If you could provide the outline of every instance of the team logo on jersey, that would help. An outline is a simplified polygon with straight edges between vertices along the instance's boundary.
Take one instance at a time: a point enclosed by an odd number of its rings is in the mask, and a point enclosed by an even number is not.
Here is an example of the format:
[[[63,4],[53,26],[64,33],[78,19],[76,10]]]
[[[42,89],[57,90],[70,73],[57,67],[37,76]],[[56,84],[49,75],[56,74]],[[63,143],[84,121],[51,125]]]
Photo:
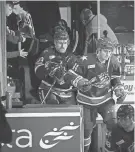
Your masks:
[[[98,88],[103,88],[109,84],[110,82],[110,78],[108,74],[109,73],[103,72],[105,73],[100,73],[102,74],[98,75],[99,80],[96,81],[99,81],[93,84],[93,85]]]

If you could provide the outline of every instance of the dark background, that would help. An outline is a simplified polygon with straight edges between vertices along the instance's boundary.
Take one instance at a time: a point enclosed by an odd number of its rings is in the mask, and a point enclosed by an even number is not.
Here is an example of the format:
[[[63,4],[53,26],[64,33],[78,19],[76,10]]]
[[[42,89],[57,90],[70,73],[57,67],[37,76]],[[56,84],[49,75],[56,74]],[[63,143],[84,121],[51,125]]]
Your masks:
[[[60,15],[58,2],[52,1],[48,2],[50,1],[32,1],[34,2],[29,1],[26,3],[33,20],[33,22],[36,33],[37,36],[47,33],[54,24],[60,19]]]
[[[38,36],[44,34],[49,31],[50,28],[60,19],[59,2],[57,1],[20,1],[21,5],[27,10],[29,11],[32,17],[37,37]],[[127,30],[121,30],[120,32],[129,32],[133,31],[134,27],[134,1],[101,1],[100,5],[100,9],[101,13],[102,14],[107,18],[109,26],[115,31],[113,32],[119,32],[115,27],[122,26]],[[97,14],[97,2],[95,1],[70,1],[71,7],[71,28],[74,29],[80,29],[82,25],[81,24],[79,19],[81,10],[84,8],[87,8],[92,7],[93,14]],[[15,16],[13,13],[9,18],[10,18],[11,26],[14,30],[16,28],[15,21]]]
[[[126,36],[121,35],[117,35],[120,37],[118,37],[119,41],[126,42],[127,36],[127,33],[129,38],[129,39],[134,39],[129,34],[133,35],[134,25],[134,1],[100,1],[100,13],[104,15],[107,19],[107,22],[114,32],[115,33],[122,33],[126,34]],[[71,11],[72,17],[71,15],[72,20],[71,21],[71,25],[72,29],[75,29],[79,31],[79,43],[77,47],[77,49],[79,54],[83,54],[84,46],[85,37],[84,34],[84,27],[80,21],[80,14],[82,9],[87,8],[91,8],[93,14],[97,15],[97,2],[95,1],[72,1],[71,4]],[[132,40],[133,43],[134,40]]]
[[[58,2],[52,1],[51,2],[47,1],[21,1],[20,4],[22,7],[30,13],[33,21],[35,31],[37,38],[40,35],[47,33],[50,29],[60,18],[60,14]],[[16,20],[16,15],[12,13],[8,18],[7,22],[11,29],[15,30],[17,29]]]
[[[134,28],[134,1],[100,1],[100,10],[101,14],[102,14],[107,18],[109,26],[115,31],[115,28],[118,26],[124,26],[128,31],[132,31]],[[84,8],[90,8],[90,6],[92,10],[95,15],[97,14],[97,2],[95,1],[73,1],[72,3],[71,1],[72,15],[72,20],[77,20],[79,23],[79,18],[81,10]]]

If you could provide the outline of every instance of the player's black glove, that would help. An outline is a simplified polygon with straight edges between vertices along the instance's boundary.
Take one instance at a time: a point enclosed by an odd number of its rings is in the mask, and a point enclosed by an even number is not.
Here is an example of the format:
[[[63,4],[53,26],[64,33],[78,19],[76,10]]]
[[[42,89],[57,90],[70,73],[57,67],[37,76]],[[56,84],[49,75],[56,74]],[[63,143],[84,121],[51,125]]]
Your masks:
[[[52,77],[54,77],[59,84],[64,82],[63,77],[63,76],[65,72],[64,66],[63,68],[62,66],[57,64],[55,67],[53,67],[49,75]]]
[[[91,89],[91,87],[90,83],[88,79],[83,78],[81,79],[77,82],[77,88],[82,91],[85,92],[86,92]]]

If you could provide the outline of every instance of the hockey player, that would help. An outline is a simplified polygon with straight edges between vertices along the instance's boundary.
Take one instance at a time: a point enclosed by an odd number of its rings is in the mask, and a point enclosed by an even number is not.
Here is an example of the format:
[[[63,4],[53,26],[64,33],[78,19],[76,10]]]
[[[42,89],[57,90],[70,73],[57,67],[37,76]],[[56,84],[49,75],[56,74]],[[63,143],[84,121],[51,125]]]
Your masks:
[[[40,42],[39,49],[39,54],[42,50],[43,49],[50,47],[52,44],[53,46],[53,36],[55,32],[59,31],[63,31],[63,30],[67,31],[68,35],[69,33],[70,41],[70,45],[71,43],[71,38],[70,34],[71,36],[71,31],[69,27],[68,26],[66,21],[62,19],[60,19],[54,26],[50,28],[49,32],[44,34],[45,35],[41,35],[40,38],[39,37],[41,44]]]
[[[97,112],[101,114],[103,118],[104,122],[107,126],[107,129],[110,129],[115,122],[115,114],[114,105],[115,103],[113,99],[113,93],[114,91],[116,95],[122,102],[122,100],[125,96],[123,87],[120,81],[120,66],[116,58],[112,55],[113,47],[114,47],[110,39],[107,37],[106,32],[104,32],[105,36],[99,39],[97,45],[97,50],[96,54],[87,54],[87,56],[83,56],[79,59],[77,59],[77,61],[73,67],[73,68],[69,70],[67,74],[65,75],[64,80],[68,83],[72,82],[71,83],[74,87],[78,88],[77,100],[79,104],[83,105],[84,113],[84,140],[85,152],[87,152],[89,148],[91,141],[91,135],[93,128],[96,124],[96,120]]]
[[[135,147],[134,138],[134,108],[130,105],[121,105],[118,110],[117,113],[117,124],[113,127],[112,131],[107,133],[106,136],[105,148],[105,152],[134,152],[134,145]]]
[[[54,47],[51,47],[43,51],[40,56],[35,65],[35,72],[37,76],[40,80],[42,80],[41,84],[39,88],[39,96],[42,103],[44,103],[44,102],[48,104],[52,103],[57,104],[75,104],[75,96],[73,92],[72,93],[72,88],[71,84],[69,85],[64,82],[63,77],[66,72],[70,67],[67,66],[67,63],[71,61],[74,57],[71,52],[70,48],[68,47],[70,42],[68,33],[64,30],[62,31],[55,32],[54,37]],[[51,92],[48,94],[49,90]]]

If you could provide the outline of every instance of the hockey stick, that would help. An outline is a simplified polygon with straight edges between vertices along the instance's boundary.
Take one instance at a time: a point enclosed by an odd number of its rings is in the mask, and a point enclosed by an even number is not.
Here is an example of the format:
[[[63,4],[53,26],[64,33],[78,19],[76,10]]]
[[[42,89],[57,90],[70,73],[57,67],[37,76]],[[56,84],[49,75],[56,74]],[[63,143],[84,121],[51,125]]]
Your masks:
[[[72,53],[74,53],[78,44],[79,36],[78,31],[76,31],[76,34],[75,45],[74,45]]]
[[[41,104],[45,104],[45,101],[48,96],[50,93],[52,89],[56,82],[56,78],[53,83],[47,93],[45,97],[41,103]]]

